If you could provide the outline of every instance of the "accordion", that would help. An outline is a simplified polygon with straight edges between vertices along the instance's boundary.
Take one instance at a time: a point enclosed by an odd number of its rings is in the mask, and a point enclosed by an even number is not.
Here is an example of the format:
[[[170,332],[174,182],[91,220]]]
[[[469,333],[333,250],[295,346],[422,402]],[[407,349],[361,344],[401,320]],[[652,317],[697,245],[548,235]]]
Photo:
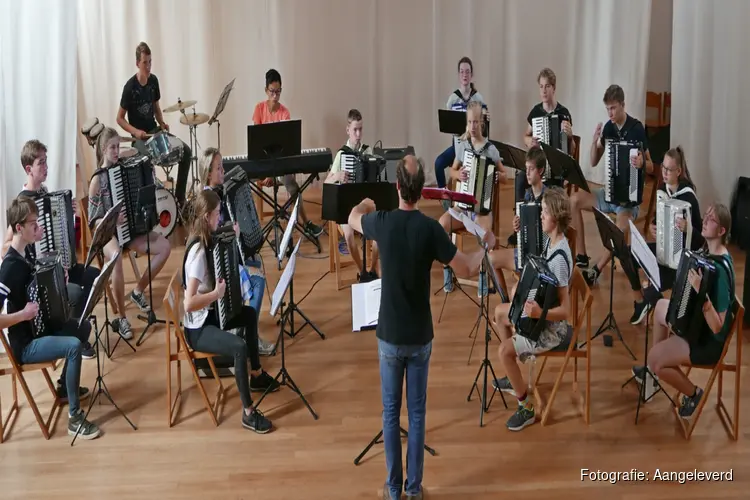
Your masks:
[[[691,343],[697,340],[706,327],[706,323],[702,308],[708,294],[717,283],[716,261],[705,254],[689,250],[685,250],[682,254],[677,271],[672,293],[667,310],[666,321],[674,333]],[[696,293],[688,279],[689,270],[701,271],[702,275],[700,290]]]
[[[656,255],[658,263],[673,269],[677,269],[683,250],[690,249],[692,237],[691,206],[689,202],[668,197],[663,191],[659,190],[657,194],[656,221]],[[676,220],[681,217],[688,221],[685,235],[676,226]]]
[[[226,283],[225,294],[215,302],[219,323],[219,327],[223,330],[234,328],[233,322],[240,316],[243,302],[239,269],[240,263],[236,237],[232,225],[225,225],[213,234],[211,246],[206,253],[209,276],[215,284],[221,279]]]
[[[263,232],[255,206],[253,195],[247,174],[242,167],[238,166],[231,170],[226,176],[223,186],[223,199],[226,204],[231,221],[239,226],[240,234],[237,241],[241,262],[244,263],[260,249],[263,243]]]
[[[347,172],[347,178],[346,183],[378,182],[381,164],[385,164],[385,160],[373,155],[363,153],[367,150],[368,146],[363,145],[360,151],[355,150],[345,145],[341,150],[340,160],[341,162],[341,170]]]
[[[39,312],[32,322],[33,336],[38,337],[52,334],[60,329],[71,317],[71,312],[66,283],[65,272],[59,256],[49,255],[37,259],[32,280],[27,289],[28,298],[30,302],[36,302],[39,307]]]
[[[462,164],[462,168],[469,170],[469,178],[465,181],[459,181],[457,190],[455,191],[471,195],[477,200],[477,204],[473,206],[460,202],[456,203],[457,207],[473,211],[481,215],[486,215],[491,212],[495,186],[495,172],[496,168],[486,156],[477,155],[472,151],[468,149],[465,152]]]
[[[95,175],[107,175],[112,197],[110,206],[114,206],[121,201],[125,202],[121,212],[125,220],[122,224],[117,226],[117,237],[120,245],[125,245],[137,236],[147,234],[151,231],[138,206],[138,193],[141,188],[155,184],[154,177],[154,168],[149,157],[138,155],[122,159],[116,164],[102,169]]]
[[[73,199],[71,190],[60,190],[35,197],[39,222],[43,229],[43,238],[33,246],[34,254],[40,257],[46,254],[55,253],[59,256],[63,269],[71,269],[76,262],[76,235],[74,222]]]
[[[532,119],[532,135],[537,138],[542,142],[567,154],[568,154],[568,137],[562,130],[562,125],[563,117],[556,114],[552,114]],[[548,180],[551,177],[549,164],[544,172],[544,181]]]
[[[527,255],[527,261],[522,270],[515,294],[513,297],[509,311],[509,319],[517,334],[536,342],[544,329],[548,310],[559,305],[558,292],[558,280],[551,271],[545,258],[533,255]],[[537,302],[542,310],[541,318],[536,319],[530,318],[523,312],[525,303],[531,300]]]
[[[550,238],[542,231],[541,216],[541,204],[533,202],[524,203],[519,201],[516,205],[516,213],[520,219],[520,227],[517,236],[516,266],[518,270],[524,267],[528,255],[541,256]]]
[[[604,157],[605,161],[605,201],[609,203],[636,205],[641,205],[643,195],[640,181],[643,174],[642,170],[631,165],[631,157],[637,156],[641,145],[628,141],[616,141],[608,139],[605,143]]]

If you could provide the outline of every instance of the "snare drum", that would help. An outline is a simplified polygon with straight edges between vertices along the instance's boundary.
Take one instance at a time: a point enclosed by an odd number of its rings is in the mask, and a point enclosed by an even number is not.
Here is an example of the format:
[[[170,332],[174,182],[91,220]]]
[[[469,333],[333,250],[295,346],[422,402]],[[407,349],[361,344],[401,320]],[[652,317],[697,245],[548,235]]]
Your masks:
[[[165,132],[158,132],[145,143],[148,153],[151,158],[154,165],[161,166],[168,166],[178,163],[182,155],[182,141],[174,137],[170,136]]]
[[[174,230],[177,220],[177,207],[174,195],[166,189],[156,189],[156,209],[158,220],[157,224],[153,229],[154,232],[161,234],[166,238],[170,236]]]

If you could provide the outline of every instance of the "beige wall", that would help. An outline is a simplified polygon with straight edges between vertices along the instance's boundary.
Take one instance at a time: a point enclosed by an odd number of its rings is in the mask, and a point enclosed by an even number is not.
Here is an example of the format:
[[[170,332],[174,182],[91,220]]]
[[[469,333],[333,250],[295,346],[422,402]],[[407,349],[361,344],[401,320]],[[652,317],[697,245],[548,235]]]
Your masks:
[[[648,66],[646,80],[647,91],[662,92],[671,90],[672,29],[673,7],[673,0],[652,0],[651,9],[651,21]]]

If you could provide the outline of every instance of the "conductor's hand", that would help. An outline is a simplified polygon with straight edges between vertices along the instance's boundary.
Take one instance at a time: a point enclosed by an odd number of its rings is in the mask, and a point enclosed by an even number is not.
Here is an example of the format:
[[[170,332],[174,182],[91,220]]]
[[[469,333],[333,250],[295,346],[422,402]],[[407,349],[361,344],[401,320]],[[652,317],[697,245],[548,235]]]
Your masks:
[[[524,312],[529,318],[536,319],[540,318],[542,312],[541,308],[537,302],[532,300],[529,300],[525,302],[524,308]]]
[[[656,238],[657,232],[657,228],[656,224],[650,224],[649,229],[650,227],[650,235],[655,238]]]
[[[486,246],[488,249],[492,249],[495,247],[496,243],[496,238],[492,231],[487,231],[484,235],[482,239],[482,241]]]
[[[513,221],[513,229],[515,233],[516,233],[520,231],[520,217],[517,215],[515,215]]]
[[[223,298],[225,294],[226,285],[225,280],[221,279],[217,281],[217,282],[214,289],[214,293],[216,294],[217,298]]]
[[[38,303],[33,302],[28,302],[24,308],[21,312],[21,316],[23,321],[29,321],[33,319],[37,316],[39,309]]]
[[[361,204],[365,209],[367,213],[373,212],[376,210],[376,206],[374,201],[370,198],[366,198],[362,200]]]

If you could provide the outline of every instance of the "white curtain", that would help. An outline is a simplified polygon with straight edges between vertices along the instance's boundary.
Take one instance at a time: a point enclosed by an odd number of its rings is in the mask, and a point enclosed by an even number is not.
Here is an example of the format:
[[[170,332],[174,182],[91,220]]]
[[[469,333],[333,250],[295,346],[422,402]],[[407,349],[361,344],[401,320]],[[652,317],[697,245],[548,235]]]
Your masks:
[[[732,192],[740,175],[750,175],[750,169],[743,151],[747,147],[743,122],[750,114],[750,100],[747,93],[747,81],[750,76],[750,36],[747,32],[747,21],[750,17],[750,2],[742,0],[727,0],[720,2],[701,2],[675,0],[673,7],[673,28],[671,142],[673,146],[680,144],[684,147],[690,173],[698,188],[698,196],[703,208],[715,200],[729,205]]]
[[[6,210],[12,199],[17,195],[26,179],[20,160],[23,144],[29,139],[38,139],[47,146],[49,171],[47,184],[50,189],[75,189],[76,141],[76,93],[77,7],[74,2],[60,2],[56,0],[0,0],[0,105],[0,198],[0,227],[6,228]]]
[[[163,108],[178,100],[197,99],[196,111],[212,114],[222,88],[235,77],[235,86],[221,119],[221,147],[224,155],[246,153],[246,131],[255,103],[264,99],[264,73],[273,66],[282,74],[282,102],[290,108],[292,116],[303,120],[303,147],[339,147],[345,140],[346,115],[349,109],[356,106],[364,115],[364,139],[369,145],[381,139],[386,148],[412,144],[430,166],[451,139],[438,131],[437,112],[457,85],[457,62],[464,54],[473,59],[476,85],[487,101],[492,115],[491,138],[520,145],[529,109],[539,100],[536,78],[540,69],[549,65],[558,76],[558,99],[572,111],[575,133],[582,136],[581,164],[590,180],[601,181],[601,168],[593,172],[588,168],[588,150],[596,123],[607,120],[602,97],[607,86],[615,82],[625,88],[627,111],[643,120],[651,1],[527,0],[409,0],[275,0],[164,0],[156,2],[141,0],[79,0],[78,115],[79,125],[94,116],[113,126],[123,84],[136,71],[134,50],[139,41],[147,41],[153,50],[153,71],[160,79]],[[217,126],[200,125],[198,136],[201,148],[217,144]],[[164,116],[175,134],[187,141],[188,131],[175,113]],[[94,156],[86,143],[81,148],[90,164]]]

